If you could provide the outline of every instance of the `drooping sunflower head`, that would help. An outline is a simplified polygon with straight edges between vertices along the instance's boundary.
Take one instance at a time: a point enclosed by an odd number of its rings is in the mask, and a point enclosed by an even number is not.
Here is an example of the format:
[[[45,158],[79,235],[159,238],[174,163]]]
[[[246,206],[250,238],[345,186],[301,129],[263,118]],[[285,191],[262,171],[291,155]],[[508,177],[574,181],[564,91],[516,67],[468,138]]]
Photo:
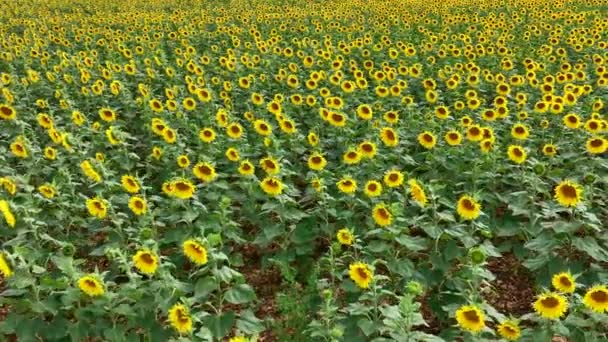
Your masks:
[[[424,207],[427,205],[428,201],[426,194],[424,190],[420,184],[416,179],[410,179],[412,180],[408,181],[410,194],[412,197],[420,206]]]
[[[554,320],[554,319],[558,319],[564,315],[568,308],[568,303],[567,299],[563,295],[555,293],[547,293],[539,296],[533,305],[534,310],[538,313],[541,317]]]
[[[475,306],[469,305],[464,305],[459,308],[456,312],[456,318],[457,322],[461,329],[466,330],[472,333],[477,333],[481,331],[485,326],[485,321],[483,312],[479,308]]]
[[[193,323],[188,310],[183,304],[174,304],[170,309],[168,315],[169,321],[172,327],[180,334],[187,334],[192,331],[192,327]]]
[[[556,185],[554,197],[560,204],[566,207],[573,207],[582,201],[582,197],[583,193],[582,187],[578,184],[569,180],[565,180]]]

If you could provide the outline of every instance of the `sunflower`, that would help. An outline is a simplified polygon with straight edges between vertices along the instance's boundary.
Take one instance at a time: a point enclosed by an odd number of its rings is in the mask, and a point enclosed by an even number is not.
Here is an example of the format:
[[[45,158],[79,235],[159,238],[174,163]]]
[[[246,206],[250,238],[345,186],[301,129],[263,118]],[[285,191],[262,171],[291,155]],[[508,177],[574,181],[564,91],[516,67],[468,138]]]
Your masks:
[[[168,316],[169,321],[172,327],[180,334],[189,334],[192,330],[193,323],[188,310],[183,304],[175,304],[169,309]]]
[[[199,139],[204,142],[206,143],[210,143],[214,141],[216,137],[216,135],[215,131],[211,128],[204,128],[200,130],[199,135]]]
[[[354,237],[351,231],[347,228],[343,228],[338,231],[336,235],[337,239],[340,244],[350,246],[354,241]]]
[[[511,132],[512,137],[519,140],[523,140],[527,139],[529,135],[529,131],[527,127],[521,123],[517,123],[512,127]]]
[[[114,127],[112,126],[105,130],[106,136],[111,145],[116,145],[120,143],[120,139],[119,141],[114,134]]]
[[[586,120],[584,127],[589,133],[595,134],[599,133],[602,129],[602,125],[600,120],[595,119],[591,119],[587,121]]]
[[[371,120],[373,117],[373,111],[371,107],[366,104],[362,104],[357,107],[356,112],[358,117],[364,120]]]
[[[11,106],[7,104],[0,104],[0,119],[7,120],[14,120],[16,117],[16,113],[15,109]]]
[[[236,162],[240,160],[240,155],[237,149],[233,147],[230,147],[226,150],[225,155],[230,161]]]
[[[182,104],[183,104],[183,108],[188,111],[192,111],[196,109],[196,104],[197,106],[196,100],[190,97],[186,97],[183,101]]]
[[[241,162],[238,169],[238,172],[242,175],[248,176],[254,174],[255,170],[255,168],[253,164],[248,160],[245,160]]]
[[[389,127],[385,127],[381,129],[381,131],[380,135],[382,142],[386,145],[384,146],[393,147],[399,144],[399,137],[395,130]]]
[[[28,152],[24,142],[22,136],[18,136],[10,145],[10,149],[13,154],[17,157],[22,158],[27,158],[28,156]]]
[[[99,296],[103,295],[105,291],[103,283],[97,276],[93,275],[87,275],[82,277],[78,281],[78,287],[87,295],[92,297]]]
[[[195,186],[189,181],[185,179],[178,179],[170,182],[171,188],[170,194],[180,199],[188,199],[193,197],[195,190]]]
[[[472,124],[474,125],[469,125],[467,128],[467,139],[470,141],[476,142],[482,140],[483,138],[483,132],[480,126],[478,125]]]
[[[260,165],[265,172],[270,175],[274,175],[279,173],[280,169],[280,164],[273,158],[269,156],[264,158],[260,160]]]
[[[343,162],[350,165],[359,163],[361,160],[361,155],[357,150],[350,148],[352,149],[347,150],[343,155]]]
[[[460,144],[462,140],[462,136],[459,132],[454,130],[450,130],[445,134],[444,138],[447,143],[451,146],[455,146],[460,145]]]
[[[555,293],[546,293],[538,296],[537,300],[534,302],[533,307],[534,309],[541,317],[549,319],[558,319],[564,315],[568,308],[568,303],[567,299],[563,295]]]
[[[101,119],[107,122],[112,122],[116,120],[117,116],[116,112],[113,110],[109,108],[103,107],[105,108],[101,108],[98,113]]]
[[[450,113],[449,109],[445,106],[439,106],[435,108],[435,114],[437,118],[444,120],[448,118],[450,114]]]
[[[8,278],[12,276],[13,275],[13,271],[11,269],[9,264],[6,260],[3,254],[4,253],[0,253],[0,273],[4,278]]]
[[[565,180],[556,185],[554,197],[557,201],[562,205],[566,207],[573,207],[583,200],[582,199],[583,191],[580,185],[576,183],[569,180]]]
[[[608,286],[602,285],[596,285],[589,289],[586,293],[583,298],[583,302],[585,306],[594,311],[600,313],[608,311]]]
[[[37,120],[39,125],[44,128],[47,129],[49,129],[53,127],[53,120],[49,115],[42,113],[41,113],[37,115]]]
[[[162,132],[163,140],[167,143],[172,144],[176,142],[177,138],[177,132],[173,129],[169,127],[165,127],[165,128]]]
[[[590,138],[589,138],[586,143],[586,151],[592,154],[601,154],[607,151],[608,149],[608,140],[604,138],[598,136]]]
[[[346,176],[339,180],[336,184],[339,190],[344,193],[350,194],[354,193],[357,189],[357,183],[354,179],[349,176]]]
[[[508,148],[508,156],[510,160],[518,164],[520,164],[524,163],[527,157],[527,154],[525,150],[522,146],[516,145],[510,145]]]
[[[132,260],[135,267],[142,273],[150,275],[155,273],[158,267],[158,257],[149,250],[140,250],[133,256]]]
[[[377,150],[376,146],[373,142],[367,141],[363,141],[365,142],[360,143],[358,147],[358,151],[362,156],[362,157],[370,159],[374,158],[377,152]]]
[[[563,122],[566,127],[572,129],[576,129],[580,127],[582,123],[580,118],[577,114],[572,113],[565,115],[563,118]]]
[[[139,183],[136,178],[130,175],[123,175],[121,178],[121,183],[124,189],[128,192],[134,194],[140,191],[140,187]]]
[[[485,324],[484,315],[482,311],[476,306],[470,305],[464,305],[457,310],[455,314],[457,322],[461,329],[463,329],[475,334],[479,332],[485,328]]]
[[[276,196],[281,194],[283,190],[284,186],[282,182],[279,180],[275,178],[271,177],[266,177],[260,182],[260,186],[265,193],[271,196]]]
[[[393,111],[389,111],[385,113],[383,117],[384,121],[385,121],[390,124],[397,124],[399,120],[399,115],[397,112]]]
[[[427,205],[428,201],[426,194],[424,190],[420,184],[414,179],[412,179],[408,181],[410,194],[415,201],[421,206],[424,207]]]
[[[555,274],[552,278],[552,284],[555,289],[562,293],[573,293],[576,287],[575,278],[568,272],[560,272],[562,273]]]
[[[15,224],[16,224],[16,220],[12,212],[11,211],[9,204],[6,200],[0,200],[0,212],[3,216],[5,221],[9,227],[14,228]]]
[[[480,215],[481,211],[481,205],[472,197],[468,195],[464,195],[459,198],[457,205],[457,212],[459,216],[466,220],[471,220],[475,219]]]
[[[10,195],[14,195],[16,193],[17,189],[17,187],[14,181],[7,177],[3,177],[1,178],[0,179],[0,187],[3,187],[7,193],[8,192]]]
[[[105,218],[107,214],[107,205],[106,201],[98,197],[93,197],[95,198],[91,198],[87,199],[86,204],[89,214],[94,217],[101,219]]]
[[[187,155],[181,155],[177,157],[177,163],[180,168],[184,169],[190,166],[190,161]]]
[[[349,265],[349,274],[350,278],[354,281],[357,286],[363,289],[367,289],[370,283],[373,279],[373,272],[370,266],[367,264],[359,262]]]
[[[341,113],[335,112],[330,112],[328,116],[328,120],[331,125],[337,127],[344,127],[347,121],[347,120],[346,116]]]
[[[44,157],[48,160],[55,160],[57,157],[57,150],[52,147],[48,146],[44,148]]]
[[[204,162],[199,162],[193,166],[193,174],[200,180],[206,183],[212,182],[217,176],[215,169],[211,164]]]
[[[554,156],[557,152],[557,146],[553,144],[545,144],[542,150],[544,155],[549,156]]]
[[[380,226],[386,226],[390,225],[393,221],[393,216],[389,210],[384,203],[378,203],[380,204],[376,204],[372,210],[372,216],[376,224]]]
[[[380,182],[373,180],[369,180],[365,185],[364,191],[367,196],[370,197],[376,197],[381,195],[382,191],[382,185]]]
[[[142,198],[137,196],[132,196],[129,200],[128,205],[129,207],[135,215],[141,215],[147,212],[147,205],[146,201]]]
[[[192,262],[198,265],[205,265],[208,260],[207,250],[203,245],[196,241],[192,239],[187,239],[189,240],[184,241],[182,245],[182,250],[185,256]]]
[[[307,140],[310,145],[314,147],[314,146],[318,145],[319,141],[319,139],[316,133],[312,132],[310,132],[307,136]]]
[[[512,321],[503,321],[495,328],[500,336],[510,341],[514,341],[518,339],[521,335],[521,329],[516,322]]]
[[[326,159],[320,153],[316,152],[314,152],[308,159],[308,167],[312,170],[319,171],[324,169],[327,163]]]
[[[435,137],[431,132],[425,131],[424,132],[419,134],[417,138],[420,145],[427,149],[431,149],[435,146],[436,142],[436,138]]]
[[[267,122],[261,119],[259,119],[254,121],[254,127],[257,133],[263,136],[270,136],[272,133],[272,126]]]
[[[48,199],[50,199],[54,197],[55,195],[55,189],[51,184],[47,183],[40,186],[39,186],[38,190],[42,195]]]

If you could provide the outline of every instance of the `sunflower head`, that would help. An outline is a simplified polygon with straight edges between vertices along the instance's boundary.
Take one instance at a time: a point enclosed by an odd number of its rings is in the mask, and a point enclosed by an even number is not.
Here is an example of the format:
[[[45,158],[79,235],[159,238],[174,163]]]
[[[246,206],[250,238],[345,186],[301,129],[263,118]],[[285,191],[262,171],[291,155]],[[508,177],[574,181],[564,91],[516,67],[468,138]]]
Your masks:
[[[555,193],[554,197],[562,206],[569,207],[574,207],[582,201],[582,197],[583,193],[582,187],[578,184],[569,180],[564,180],[557,185],[555,189]]]
[[[354,281],[357,286],[363,289],[367,289],[369,286],[373,278],[373,274],[372,270],[370,266],[364,263],[358,262],[350,265],[349,268],[349,274],[350,278]]]
[[[567,299],[563,295],[555,293],[547,293],[539,296],[533,305],[534,310],[542,317],[547,319],[551,319],[553,320],[558,319],[564,315],[568,308],[568,303]]]
[[[459,308],[456,312],[456,319],[458,324],[461,329],[466,330],[472,333],[477,333],[481,331],[485,326],[484,314],[478,307],[470,305],[464,305]]]
[[[555,274],[552,278],[552,284],[554,288],[558,291],[562,293],[574,293],[576,286],[575,279],[570,272],[560,272],[562,273]]]
[[[608,312],[608,286],[602,285],[598,285],[589,289],[586,293],[583,298],[583,302],[585,306],[594,311],[600,313],[604,312]]]

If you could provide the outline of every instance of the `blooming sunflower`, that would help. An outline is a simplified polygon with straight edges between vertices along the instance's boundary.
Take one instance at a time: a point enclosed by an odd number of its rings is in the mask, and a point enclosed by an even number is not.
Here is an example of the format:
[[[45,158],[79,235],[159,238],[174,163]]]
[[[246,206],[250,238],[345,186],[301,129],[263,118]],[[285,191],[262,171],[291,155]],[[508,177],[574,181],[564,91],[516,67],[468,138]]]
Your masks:
[[[179,167],[183,169],[187,168],[190,164],[190,161],[187,155],[181,155],[177,157],[177,163]]]
[[[566,207],[573,207],[583,200],[582,199],[583,191],[580,185],[576,183],[569,180],[564,180],[559,183],[556,187],[554,196],[557,201],[562,205]]]
[[[143,214],[146,213],[147,209],[147,205],[146,200],[138,196],[132,196],[129,200],[128,205],[134,214],[138,216]]]
[[[390,127],[385,127],[381,129],[380,135],[381,139],[385,146],[389,147],[393,147],[398,145],[399,141],[399,139],[398,135],[394,129]]]
[[[39,186],[38,190],[42,195],[48,199],[50,199],[54,197],[55,195],[55,189],[51,184],[47,183],[40,186]]]
[[[283,190],[284,186],[284,185],[281,181],[276,178],[270,177],[266,177],[260,182],[260,186],[265,193],[271,196],[276,196],[281,194]]]
[[[586,143],[586,151],[592,154],[601,154],[607,151],[608,149],[608,140],[604,138],[598,136],[590,138],[589,138]]]
[[[467,220],[471,220],[475,219],[480,215],[481,211],[481,206],[473,197],[466,195],[462,195],[458,201],[457,206],[457,212],[463,219]]]
[[[199,139],[204,142],[206,143],[210,143],[214,141],[216,137],[216,135],[215,131],[211,128],[204,128],[200,130],[199,135]]]
[[[384,203],[378,203],[380,204],[376,204],[372,210],[372,216],[376,224],[380,226],[386,226],[390,225],[393,221],[393,216],[389,210]]]
[[[553,144],[545,144],[542,150],[544,155],[549,156],[554,156],[557,152],[557,146]]]
[[[467,140],[475,142],[479,141],[483,139],[483,132],[480,126],[476,125],[472,124],[474,125],[469,125],[467,128]]]
[[[361,155],[357,150],[353,149],[349,149],[343,154],[343,158],[342,158],[344,163],[350,165],[359,163],[361,160]]]
[[[568,272],[560,272],[562,273],[555,274],[552,278],[552,284],[555,289],[562,293],[573,293],[576,287],[575,278]]]
[[[445,135],[444,138],[447,143],[451,146],[456,146],[461,144],[462,138],[461,134],[457,131],[453,130],[449,130]]]
[[[600,313],[608,311],[608,286],[602,285],[597,285],[587,290],[583,298],[583,302],[585,306],[594,311]]]
[[[9,264],[4,257],[3,253],[0,253],[0,273],[4,278],[8,278],[12,276],[13,275],[13,271],[11,269]]]
[[[270,157],[266,157],[260,160],[260,164],[262,168],[267,174],[272,175],[278,174],[280,170],[280,166],[279,164],[274,158]]]
[[[361,143],[360,143],[358,147],[358,151],[362,156],[363,157],[370,159],[374,158],[377,152],[377,149],[375,144],[369,141],[365,141]]]
[[[168,143],[171,144],[175,143],[177,139],[177,135],[176,131],[169,127],[165,127],[165,128],[162,132],[163,140]]]
[[[319,153],[318,152],[314,152],[308,159],[308,167],[312,170],[319,171],[324,169],[327,164],[327,162],[325,158]]]
[[[563,122],[566,127],[572,129],[576,129],[580,127],[582,123],[580,118],[577,114],[572,113],[565,115],[563,118]]]
[[[180,199],[188,199],[193,197],[195,190],[195,186],[189,181],[185,179],[178,179],[170,182],[171,188],[170,194]]]
[[[464,305],[459,308],[456,312],[455,316],[458,324],[460,328],[468,331],[472,333],[477,333],[481,331],[485,326],[484,314],[478,307],[470,305]]]
[[[244,336],[236,336],[229,339],[228,342],[249,342],[249,340]]]
[[[563,295],[555,293],[547,293],[539,296],[533,305],[534,310],[538,313],[541,317],[554,320],[554,319],[558,319],[564,315],[568,308],[568,303],[567,299]]]
[[[172,327],[180,334],[189,334],[192,330],[193,323],[188,310],[183,304],[175,304],[169,309],[168,316],[169,321]]]
[[[427,204],[428,200],[425,192],[421,185],[414,179],[412,179],[408,181],[410,194],[412,197],[420,206],[425,207]]]
[[[382,192],[382,185],[380,182],[373,180],[369,180],[365,185],[364,191],[367,196],[370,197],[375,197],[379,196]]]
[[[527,127],[523,124],[519,123],[517,123],[512,127],[511,132],[512,137],[519,140],[523,140],[527,139],[529,135],[529,131]]]
[[[139,192],[140,188],[139,182],[138,182],[136,178],[130,175],[123,175],[121,178],[121,183],[124,189],[128,192],[133,194]]]
[[[87,295],[92,297],[99,296],[103,295],[105,291],[104,292],[104,287],[103,283],[97,276],[93,275],[87,275],[82,277],[78,281],[78,287]]]
[[[420,145],[427,149],[431,149],[435,146],[436,142],[436,138],[435,137],[431,132],[426,131],[424,132],[419,134],[417,138]]]
[[[215,169],[211,164],[204,162],[199,162],[193,166],[193,174],[200,180],[206,183],[212,182],[217,176]]]
[[[93,197],[95,198],[91,198],[87,199],[86,204],[89,214],[94,217],[101,219],[105,218],[107,214],[107,206],[106,201],[98,197]]]
[[[357,183],[354,179],[349,176],[346,176],[341,179],[337,182],[337,186],[340,191],[344,193],[350,194],[354,193],[357,189]]]
[[[26,147],[22,136],[18,136],[10,145],[10,149],[13,155],[20,158],[27,158],[28,156],[28,152]]]
[[[497,331],[500,336],[510,341],[514,341],[518,339],[521,335],[521,329],[516,322],[512,321],[504,321],[499,324],[496,328]]]
[[[239,161],[240,157],[239,151],[235,148],[234,147],[230,147],[226,150],[225,154],[227,158],[231,161],[235,162]]]
[[[516,145],[510,145],[508,148],[508,156],[510,160],[518,164],[520,164],[524,163],[527,157],[527,154],[525,150],[522,146]]]
[[[99,111],[99,115],[101,119],[107,122],[112,122],[116,120],[117,116],[116,112],[113,110],[109,108],[101,108]]]
[[[254,127],[257,133],[263,136],[268,136],[272,134],[272,126],[267,122],[261,119],[257,119],[259,120],[254,121]]]
[[[340,244],[349,246],[352,245],[353,241],[354,241],[354,237],[351,231],[347,228],[343,228],[338,231],[336,235],[337,239]]]
[[[238,170],[238,172],[242,175],[249,176],[255,173],[255,168],[253,164],[248,160],[243,160],[240,164]]]
[[[389,187],[393,188],[401,186],[404,180],[404,176],[403,175],[400,171],[396,170],[390,170],[385,173],[385,174],[383,178],[384,183]]]
[[[7,120],[14,120],[16,117],[16,113],[15,109],[11,106],[7,104],[0,104],[0,119]]]
[[[16,220],[13,214],[10,209],[9,203],[5,200],[0,200],[0,212],[3,216],[5,221],[9,227],[14,228],[15,224],[16,224]]]
[[[139,251],[133,256],[132,260],[135,267],[142,273],[150,275],[155,273],[158,267],[158,258],[155,254],[148,250],[144,249]]]
[[[354,281],[356,285],[363,289],[367,289],[370,283],[373,279],[373,272],[370,266],[364,263],[358,262],[350,265],[349,268],[349,274],[350,278]]]
[[[202,265],[206,264],[208,260],[207,251],[205,247],[198,242],[192,239],[187,239],[189,240],[184,241],[182,245],[182,250],[184,254],[190,261],[198,265]]]

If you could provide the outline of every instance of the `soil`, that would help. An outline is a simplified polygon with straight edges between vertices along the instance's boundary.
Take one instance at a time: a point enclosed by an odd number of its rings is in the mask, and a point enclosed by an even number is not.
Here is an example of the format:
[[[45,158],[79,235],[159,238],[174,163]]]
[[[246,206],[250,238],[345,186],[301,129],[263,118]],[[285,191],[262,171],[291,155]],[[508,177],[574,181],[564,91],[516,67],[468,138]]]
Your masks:
[[[486,296],[486,301],[500,312],[506,315],[520,316],[532,312],[532,304],[535,298],[535,291],[533,278],[530,273],[513,254],[506,254],[499,258],[489,258],[487,267],[497,278],[491,283],[492,289]]]

